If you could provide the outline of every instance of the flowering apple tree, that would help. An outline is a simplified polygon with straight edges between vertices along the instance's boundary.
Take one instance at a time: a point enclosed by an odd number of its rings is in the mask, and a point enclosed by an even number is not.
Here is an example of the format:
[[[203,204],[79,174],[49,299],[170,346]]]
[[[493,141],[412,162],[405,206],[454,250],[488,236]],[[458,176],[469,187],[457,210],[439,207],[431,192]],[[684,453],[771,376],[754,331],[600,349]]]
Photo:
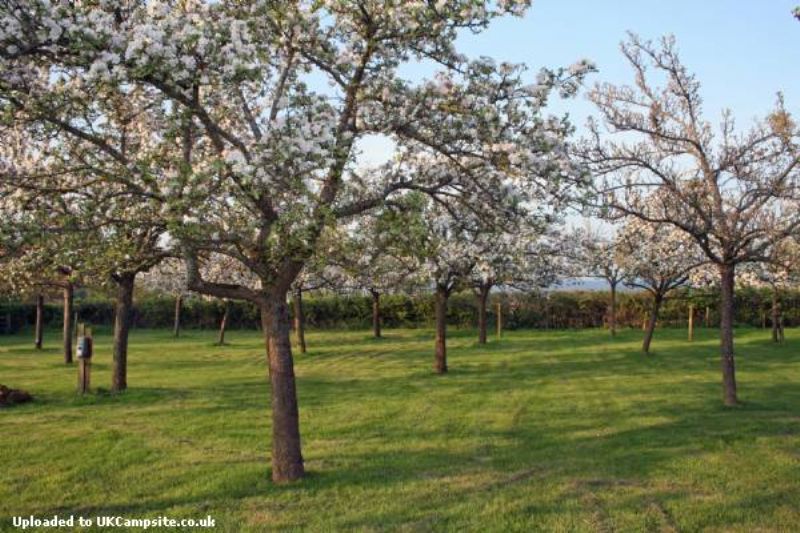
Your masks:
[[[269,361],[272,401],[272,478],[280,483],[303,476],[296,388],[290,342],[286,293],[314,251],[323,230],[337,219],[362,214],[403,190],[416,189],[432,194],[450,189],[489,192],[504,185],[491,168],[546,184],[566,176],[560,145],[569,127],[561,119],[542,117],[541,110],[552,90],[571,95],[591,65],[584,61],[568,69],[541,72],[532,82],[526,82],[524,68],[486,59],[471,61],[454,50],[458,32],[483,30],[498,15],[522,15],[529,0],[426,2],[261,1],[175,2],[156,0],[124,5],[110,1],[63,3],[33,0],[0,5],[0,101],[11,117],[56,134],[36,137],[43,148],[49,143],[94,147],[81,158],[61,161],[59,175],[68,181],[87,175],[120,186],[123,195],[164,201],[158,213],[170,219],[169,232],[182,246],[190,289],[207,295],[251,301],[260,307]],[[211,251],[234,258],[261,281],[257,288],[203,278],[200,256]],[[389,136],[398,146],[398,156],[379,170],[357,173],[354,164],[358,139],[373,134]],[[129,101],[151,125],[139,141],[143,149],[131,149],[119,120],[108,120],[109,104]],[[408,160],[420,153],[434,154],[461,168],[461,173],[409,172]],[[437,65],[441,71],[429,80],[413,83],[398,75],[398,66],[417,59]],[[318,88],[320,78],[330,86]]]
[[[767,261],[770,247],[800,231],[800,131],[779,96],[776,106],[768,116],[747,130],[736,129],[731,112],[724,112],[718,129],[703,117],[700,83],[680,61],[674,38],[665,38],[659,43],[644,41],[632,35],[621,49],[636,75],[633,86],[599,85],[589,94],[608,133],[601,136],[599,123],[590,123],[591,134],[578,153],[596,179],[597,202],[610,217],[632,216],[654,224],[669,224],[685,232],[717,269],[720,280],[720,356],[724,405],[737,405],[734,355],[733,312],[736,269],[746,263]],[[659,202],[650,202],[652,191],[658,191]]]
[[[705,262],[705,258],[692,240],[683,232],[671,225],[649,223],[637,218],[633,218],[626,221],[617,237],[617,241],[620,253],[618,257],[625,274],[624,284],[645,290],[651,295],[652,301],[642,345],[642,349],[645,353],[649,352],[660,309],[665,300],[674,289],[685,285],[688,281],[692,270]]]

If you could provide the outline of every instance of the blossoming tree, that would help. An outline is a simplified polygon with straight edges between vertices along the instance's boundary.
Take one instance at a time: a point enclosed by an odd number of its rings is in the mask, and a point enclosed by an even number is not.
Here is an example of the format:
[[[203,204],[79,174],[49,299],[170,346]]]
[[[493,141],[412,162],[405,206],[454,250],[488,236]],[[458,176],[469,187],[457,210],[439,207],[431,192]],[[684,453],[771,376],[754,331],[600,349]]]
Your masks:
[[[478,312],[478,344],[487,344],[487,305],[490,292],[495,286],[528,291],[553,285],[566,273],[563,251],[558,243],[559,235],[556,225],[556,220],[550,216],[537,217],[528,212],[524,219],[510,231],[484,233],[481,237],[483,241],[479,246],[480,252],[471,273],[471,283],[476,293]]]
[[[583,63],[565,71],[542,72],[533,84],[523,82],[523,68],[484,59],[471,61],[456,52],[453,44],[459,31],[481,31],[498,15],[524,13],[529,1],[377,2],[306,1],[289,3],[256,1],[186,2],[151,1],[122,6],[113,2],[51,3],[46,0],[33,0],[22,6],[0,6],[0,66],[6,74],[0,82],[3,105],[24,111],[30,119],[56,129],[59,139],[78,139],[95,147],[95,155],[127,171],[103,174],[103,179],[127,185],[126,194],[156,196],[166,201],[165,214],[172,216],[171,234],[182,243],[190,289],[207,295],[252,301],[260,307],[268,352],[272,400],[272,478],[279,483],[303,476],[297,398],[289,334],[286,293],[315,249],[322,230],[338,218],[354,216],[377,206],[392,194],[411,187],[433,192],[457,186],[490,189],[497,184],[479,170],[501,166],[552,181],[558,175],[544,171],[566,125],[558,119],[544,119],[539,112],[554,88],[570,94],[590,65]],[[357,139],[369,134],[390,135],[405,154],[428,151],[453,160],[464,172],[409,174],[401,156],[377,172],[357,173],[353,167]],[[104,110],[93,106],[100,91],[108,91],[110,99],[136,94],[142,99],[137,112],[155,116],[146,150],[125,150],[125,136],[119,131],[106,131]],[[258,288],[203,279],[199,258],[205,251],[231,256],[260,279]],[[436,63],[442,71],[430,80],[414,84],[398,75],[398,66],[414,59]],[[327,80],[329,88],[316,88],[312,79]]]
[[[173,334],[176,338],[180,336],[182,307],[184,298],[189,294],[187,286],[185,269],[182,261],[176,258],[164,260],[148,272],[144,273],[141,280],[141,286],[148,290],[162,294],[166,294],[171,295],[174,299],[173,330]]]
[[[599,201],[611,216],[633,216],[650,223],[674,225],[693,239],[709,261],[716,267],[720,280],[720,355],[724,405],[737,405],[734,353],[733,310],[736,269],[745,263],[767,261],[769,248],[800,230],[800,137],[796,124],[784,107],[782,99],[768,116],[745,131],[735,128],[731,112],[724,112],[718,130],[704,117],[699,82],[681,62],[673,38],[665,38],[659,43],[644,41],[633,35],[621,48],[636,76],[633,86],[598,85],[590,94],[609,135],[601,135],[599,124],[590,123],[591,134],[579,153],[595,177]],[[655,204],[647,200],[655,189],[661,199]]]
[[[739,276],[743,278],[742,282],[751,286],[770,289],[771,297],[771,305],[770,312],[772,341],[781,344],[784,340],[783,316],[781,301],[781,293],[788,289],[795,287],[800,283],[800,246],[795,238],[788,238],[775,244],[769,251],[768,255],[769,261],[761,263],[750,263],[744,266]]]
[[[416,248],[422,240],[422,224],[406,211],[402,206],[392,205],[380,209],[370,214],[341,225],[326,257],[327,263],[322,276],[328,281],[328,285],[342,291],[368,293],[372,300],[372,331],[375,338],[382,337],[381,298],[384,294],[410,288],[422,283],[418,271],[420,263]]]
[[[685,233],[671,225],[649,223],[634,217],[625,223],[617,237],[618,246],[620,251],[619,260],[625,274],[625,285],[645,290],[653,297],[642,345],[642,349],[645,353],[649,352],[660,309],[665,300],[673,290],[686,284],[693,269],[706,260],[693,241],[688,239]]]
[[[567,252],[573,259],[573,271],[576,276],[598,278],[603,280],[609,285],[609,300],[607,312],[607,323],[611,336],[616,336],[617,293],[619,285],[625,281],[626,274],[617,240],[600,233],[599,231],[588,228],[584,230],[576,231],[571,239],[572,244],[571,249]]]

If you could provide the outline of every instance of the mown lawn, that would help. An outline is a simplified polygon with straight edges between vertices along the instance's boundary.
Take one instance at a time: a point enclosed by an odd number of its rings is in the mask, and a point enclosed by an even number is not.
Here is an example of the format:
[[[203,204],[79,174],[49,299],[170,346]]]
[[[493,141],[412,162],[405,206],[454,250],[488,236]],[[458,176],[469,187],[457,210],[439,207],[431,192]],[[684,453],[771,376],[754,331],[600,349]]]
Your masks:
[[[714,331],[702,330],[692,344],[681,330],[657,331],[652,356],[639,354],[640,331],[624,331],[613,340],[603,331],[516,331],[482,348],[474,342],[474,331],[452,331],[448,376],[434,376],[430,330],[387,330],[385,340],[372,340],[367,331],[309,332],[309,354],[296,357],[307,480],[284,487],[269,482],[269,411],[264,350],[258,332],[229,332],[230,346],[213,346],[214,332],[188,331],[177,341],[166,331],[133,331],[131,341],[128,393],[75,396],[76,370],[61,363],[56,331],[49,332],[48,349],[36,353],[28,336],[0,337],[0,383],[31,391],[37,402],[0,411],[0,530],[11,529],[11,515],[201,518],[211,514],[221,531],[259,531],[271,529],[453,531],[797,531],[800,526],[800,332],[788,331],[786,345],[774,346],[765,330],[737,330],[740,408],[723,408]],[[92,386],[108,389],[110,381],[110,337],[98,335]]]

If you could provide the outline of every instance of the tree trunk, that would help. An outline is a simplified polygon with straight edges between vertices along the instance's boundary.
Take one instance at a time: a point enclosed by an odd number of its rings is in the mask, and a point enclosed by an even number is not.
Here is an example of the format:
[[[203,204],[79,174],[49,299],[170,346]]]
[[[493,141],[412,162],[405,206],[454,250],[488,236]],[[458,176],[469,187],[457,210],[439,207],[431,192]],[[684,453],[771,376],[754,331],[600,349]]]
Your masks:
[[[35,336],[35,348],[41,350],[43,345],[43,331],[44,309],[44,298],[43,294],[39,293],[36,299],[36,313]]]
[[[266,343],[271,386],[272,426],[272,480],[277,483],[293,481],[303,477],[304,472],[299,425],[298,405],[290,337],[290,327],[285,293],[273,295],[261,305],[261,319]]]
[[[372,316],[373,336],[376,338],[381,338],[381,314],[380,299],[381,293],[375,290],[370,290],[372,298]]]
[[[694,305],[690,303],[689,307],[688,326],[688,340],[693,342],[694,326]]]
[[[117,285],[113,348],[112,382],[111,389],[115,392],[120,392],[127,389],[127,361],[128,341],[133,305],[133,295],[136,273],[125,273],[114,278]]]
[[[64,302],[63,305],[63,338],[64,360],[67,365],[73,363],[73,342],[72,338],[73,330],[73,317],[74,289],[73,284],[68,280],[64,286],[63,295]]]
[[[478,317],[479,339],[479,344],[487,344],[487,306],[488,298],[491,287],[488,283],[483,283],[479,286],[478,299]]]
[[[705,312],[705,326],[706,328],[710,328],[710,307],[706,305]]]
[[[734,295],[735,267],[731,265],[720,265],[721,288],[720,297],[720,350],[723,381],[723,397],[725,405],[732,406],[738,404],[736,387],[734,353],[734,334],[733,330],[734,316]]]
[[[446,323],[448,292],[443,286],[437,286],[435,300],[436,339],[435,342],[435,371],[440,374],[447,373],[446,346]]]
[[[616,283],[612,283],[610,291],[610,298],[609,315],[608,322],[611,335],[614,336],[616,335]]]
[[[503,325],[503,321],[502,304],[499,300],[496,305],[496,330],[497,338],[499,341],[502,337]]]
[[[178,294],[175,300],[174,319],[173,334],[175,338],[179,337],[180,333],[181,320],[182,302],[182,294]]]
[[[294,323],[297,342],[299,351],[304,354],[306,353],[306,345],[304,332],[305,326],[305,319],[303,310],[302,293],[302,288],[295,288],[294,291],[293,303],[294,311]]]
[[[772,338],[773,342],[778,343],[780,342],[780,336],[779,332],[780,326],[780,305],[777,290],[773,290],[772,295],[772,306],[771,310],[772,326]]]
[[[217,344],[221,346],[225,344],[225,335],[227,326],[229,319],[229,315],[231,303],[229,299],[224,299],[224,313],[220,323],[220,325]]]
[[[644,353],[649,353],[651,343],[656,325],[657,324],[658,314],[663,301],[663,296],[659,294],[654,296],[652,307],[644,336],[642,347]]]

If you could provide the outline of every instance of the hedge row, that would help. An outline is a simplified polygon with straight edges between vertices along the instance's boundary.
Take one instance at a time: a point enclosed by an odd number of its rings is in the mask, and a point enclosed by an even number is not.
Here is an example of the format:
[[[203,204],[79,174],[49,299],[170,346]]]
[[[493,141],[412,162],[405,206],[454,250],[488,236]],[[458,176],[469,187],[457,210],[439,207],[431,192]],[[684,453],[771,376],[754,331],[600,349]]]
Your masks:
[[[557,291],[548,293],[498,293],[491,296],[489,319],[495,321],[495,303],[502,303],[505,328],[579,328],[604,326],[607,317],[608,293],[599,291]],[[304,299],[304,309],[308,326],[317,328],[368,327],[372,317],[372,300],[369,296],[307,295]],[[429,325],[433,322],[433,297],[428,294],[414,295],[385,295],[382,299],[383,324],[387,327],[413,327]],[[706,306],[709,314],[709,326],[717,325],[716,294],[689,294],[683,291],[664,303],[661,314],[660,326],[682,326],[686,324],[690,302],[694,304],[697,314],[695,320],[699,326],[705,322]],[[133,319],[134,327],[149,328],[171,328],[173,323],[174,299],[151,296],[137,299]],[[225,308],[223,301],[189,298],[184,301],[182,309],[182,327],[196,329],[212,329],[218,327]],[[737,291],[737,324],[760,326],[765,319],[769,323],[770,294],[766,291],[747,289]],[[618,294],[617,322],[620,327],[639,327],[650,305],[649,297],[641,292],[622,292]],[[33,323],[36,309],[31,302],[0,303],[0,332],[14,332]],[[447,321],[455,327],[471,327],[477,322],[477,308],[475,295],[467,292],[452,296]],[[111,325],[113,321],[113,302],[101,300],[78,301],[76,305],[80,320],[96,325]],[[230,307],[229,328],[259,328],[258,310],[254,305],[243,302],[233,302]],[[782,294],[785,323],[789,326],[800,325],[800,291]],[[60,324],[62,309],[58,303],[47,303],[45,307],[46,324]]]

